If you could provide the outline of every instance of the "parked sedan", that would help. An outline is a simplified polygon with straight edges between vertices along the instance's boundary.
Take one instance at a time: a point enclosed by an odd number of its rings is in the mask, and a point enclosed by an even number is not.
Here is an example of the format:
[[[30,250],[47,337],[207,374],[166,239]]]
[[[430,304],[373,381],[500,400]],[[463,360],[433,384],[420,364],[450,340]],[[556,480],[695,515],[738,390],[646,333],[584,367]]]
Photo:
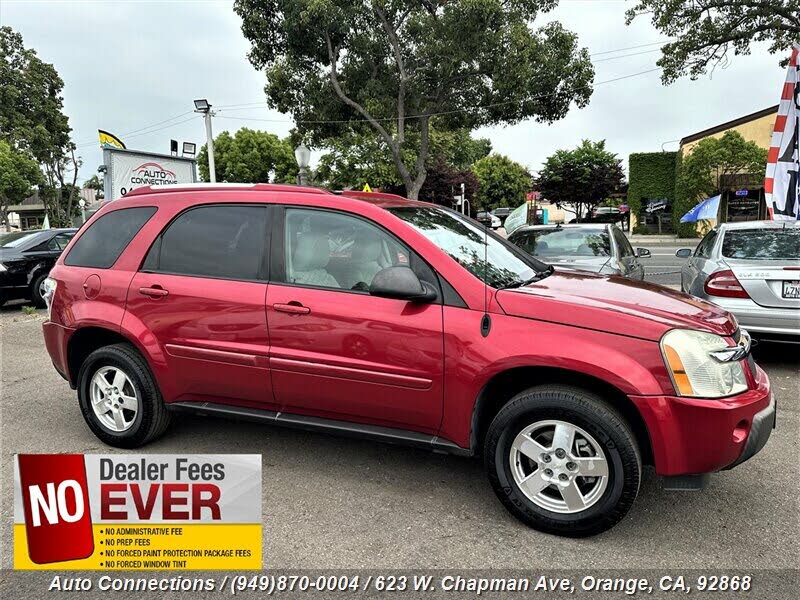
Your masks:
[[[741,325],[757,337],[800,343],[800,222],[761,221],[755,222],[725,223],[709,232],[694,250],[684,248],[676,252],[677,257],[690,258],[681,269],[681,285],[683,291],[713,302],[735,314]]]
[[[551,265],[579,269],[602,274],[619,275],[636,280],[644,280],[644,269],[638,258],[650,257],[650,251],[643,248],[633,249],[622,231],[613,224],[576,224],[574,225],[548,225],[526,226],[517,229],[509,236],[509,240],[540,260]]]
[[[0,307],[9,299],[27,298],[37,306],[45,307],[43,296],[43,283],[53,265],[77,230],[73,229],[49,229],[14,232],[0,235]]]
[[[489,226],[493,229],[499,229],[502,225],[501,219],[490,212],[483,211],[477,213],[476,220],[485,226]]]

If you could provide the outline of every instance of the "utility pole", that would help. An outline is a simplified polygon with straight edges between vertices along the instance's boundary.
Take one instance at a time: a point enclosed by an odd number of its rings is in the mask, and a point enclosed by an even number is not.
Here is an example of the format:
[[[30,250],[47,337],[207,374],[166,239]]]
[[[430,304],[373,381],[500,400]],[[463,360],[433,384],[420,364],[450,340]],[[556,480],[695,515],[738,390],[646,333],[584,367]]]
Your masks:
[[[214,151],[211,118],[214,113],[211,111],[212,105],[205,99],[194,100],[195,112],[199,113],[204,115],[207,143],[207,147],[209,174],[210,182],[215,183],[216,179]]]

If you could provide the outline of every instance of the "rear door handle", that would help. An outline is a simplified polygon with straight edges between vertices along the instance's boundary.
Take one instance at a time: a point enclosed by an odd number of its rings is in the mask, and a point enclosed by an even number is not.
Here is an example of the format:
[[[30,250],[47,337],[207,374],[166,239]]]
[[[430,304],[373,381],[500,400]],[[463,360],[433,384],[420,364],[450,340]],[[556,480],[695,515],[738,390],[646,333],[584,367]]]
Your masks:
[[[151,287],[139,287],[139,293],[143,295],[155,298],[165,297],[170,293],[160,286],[156,285]]]
[[[275,311],[298,315],[305,314],[309,314],[311,311],[311,309],[297,302],[292,302],[284,304],[280,303],[271,305]]]

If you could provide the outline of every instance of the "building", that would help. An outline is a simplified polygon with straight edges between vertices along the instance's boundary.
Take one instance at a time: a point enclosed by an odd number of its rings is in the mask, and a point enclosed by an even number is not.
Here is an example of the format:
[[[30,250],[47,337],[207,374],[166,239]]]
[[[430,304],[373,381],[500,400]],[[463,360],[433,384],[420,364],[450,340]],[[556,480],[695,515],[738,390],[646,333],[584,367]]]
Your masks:
[[[35,190],[33,194],[18,204],[8,206],[8,216],[9,224],[12,230],[25,230],[40,229],[45,221],[46,209],[42,200],[39,196],[39,191]],[[89,188],[82,188],[76,201],[84,200],[86,210],[73,217],[73,225],[78,226],[84,222],[81,215],[85,212],[92,214],[99,208],[99,202],[96,190]]]
[[[767,219],[764,185],[765,172],[758,173],[741,173],[720,178],[719,185],[721,196],[718,221],[723,222]],[[762,148],[769,149],[778,108],[778,104],[748,115],[729,121],[685,137],[680,142],[680,151],[684,157],[691,153],[694,147],[702,140],[708,138],[718,138],[728,131],[736,131],[747,141],[752,141]]]

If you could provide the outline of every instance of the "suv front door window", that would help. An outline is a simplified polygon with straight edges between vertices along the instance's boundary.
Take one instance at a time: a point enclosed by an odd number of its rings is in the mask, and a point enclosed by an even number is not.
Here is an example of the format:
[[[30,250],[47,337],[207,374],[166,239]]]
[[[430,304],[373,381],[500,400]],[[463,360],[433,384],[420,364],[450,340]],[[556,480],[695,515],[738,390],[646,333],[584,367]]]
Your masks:
[[[392,266],[409,266],[423,279],[436,283],[435,273],[402,242],[372,222],[351,214],[329,210],[287,207],[280,235],[273,236],[273,249],[279,244],[276,256],[284,255],[283,264],[273,264],[274,276],[267,292],[267,310],[270,335],[272,379],[276,400],[289,412],[312,410],[387,425],[408,425],[434,432],[440,422],[442,407],[443,343],[441,303],[420,304],[368,295],[369,286],[377,271]],[[337,385],[330,385],[331,378],[337,379]]]

